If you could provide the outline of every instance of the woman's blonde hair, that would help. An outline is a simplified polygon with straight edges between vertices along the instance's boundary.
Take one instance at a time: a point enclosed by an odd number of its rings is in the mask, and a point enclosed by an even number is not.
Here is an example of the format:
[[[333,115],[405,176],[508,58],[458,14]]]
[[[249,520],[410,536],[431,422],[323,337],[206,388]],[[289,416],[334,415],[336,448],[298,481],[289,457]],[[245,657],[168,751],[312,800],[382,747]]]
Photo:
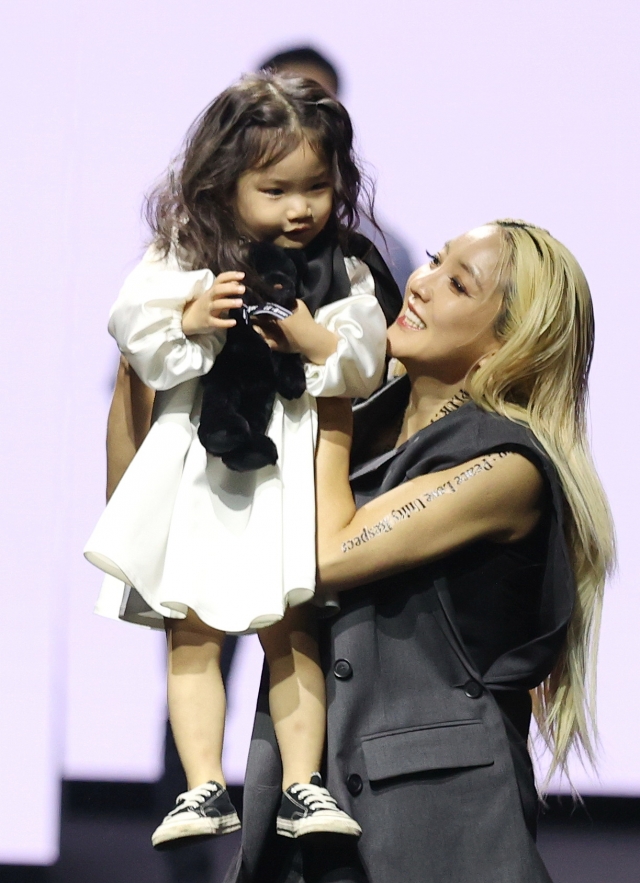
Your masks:
[[[595,665],[604,584],[615,560],[615,543],[609,507],[590,455],[586,426],[587,382],[594,342],[594,322],[590,290],[582,270],[571,252],[545,230],[521,221],[501,220],[492,223],[499,229],[503,243],[498,275],[504,296],[495,331],[502,345],[493,357],[485,361],[469,380],[468,391],[479,406],[528,425],[541,443],[558,472],[566,499],[565,530],[578,589],[564,651],[548,678],[533,692],[534,712],[540,733],[554,756],[549,776],[558,768],[565,771],[569,750],[575,748],[587,762],[594,763],[597,734],[595,720]]]

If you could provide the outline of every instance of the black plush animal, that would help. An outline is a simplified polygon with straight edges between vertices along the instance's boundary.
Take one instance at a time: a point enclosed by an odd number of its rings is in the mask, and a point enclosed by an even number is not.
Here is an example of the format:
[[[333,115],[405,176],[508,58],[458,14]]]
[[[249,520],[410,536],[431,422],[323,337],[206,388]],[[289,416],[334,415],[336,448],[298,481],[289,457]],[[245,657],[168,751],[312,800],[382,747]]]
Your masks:
[[[203,399],[198,436],[208,453],[220,457],[228,468],[239,472],[255,470],[277,462],[277,448],[265,433],[272,413],[276,392],[286,399],[300,398],[306,387],[304,370],[300,355],[273,351],[254,329],[252,321],[259,317],[283,319],[295,309],[299,283],[299,271],[295,261],[305,257],[266,243],[254,243],[250,251],[250,262],[263,283],[264,295],[246,289],[243,308],[230,311],[230,317],[236,319],[236,325],[227,330],[226,342],[209,373],[203,377]]]

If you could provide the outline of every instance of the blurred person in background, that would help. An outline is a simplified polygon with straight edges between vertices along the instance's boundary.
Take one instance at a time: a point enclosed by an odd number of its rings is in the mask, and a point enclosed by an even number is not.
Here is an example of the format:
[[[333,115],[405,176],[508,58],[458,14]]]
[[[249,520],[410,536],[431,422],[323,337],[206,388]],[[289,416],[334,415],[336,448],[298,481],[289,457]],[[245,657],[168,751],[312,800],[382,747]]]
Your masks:
[[[281,73],[289,73],[315,80],[330,93],[340,97],[342,82],[342,78],[336,66],[325,56],[311,46],[299,46],[285,49],[264,60],[258,67],[262,70],[268,69]],[[414,267],[409,248],[383,220],[381,226],[383,230],[379,230],[363,215],[360,220],[359,230],[376,245],[391,270],[401,292],[404,292],[407,280]]]
[[[316,80],[327,92],[339,98],[342,83],[340,75],[334,64],[317,50],[309,46],[303,46],[286,49],[268,58],[257,67],[261,70],[272,70],[282,73],[289,73],[293,75]]]

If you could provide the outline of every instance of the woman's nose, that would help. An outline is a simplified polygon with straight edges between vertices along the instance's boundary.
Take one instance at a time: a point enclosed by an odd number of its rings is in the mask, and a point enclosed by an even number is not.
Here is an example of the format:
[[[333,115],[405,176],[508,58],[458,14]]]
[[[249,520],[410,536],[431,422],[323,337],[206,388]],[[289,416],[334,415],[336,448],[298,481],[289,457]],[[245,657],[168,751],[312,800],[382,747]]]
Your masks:
[[[431,272],[428,265],[424,265],[413,272],[408,281],[407,286],[407,293],[416,297],[424,301],[428,300],[430,296],[430,280]]]

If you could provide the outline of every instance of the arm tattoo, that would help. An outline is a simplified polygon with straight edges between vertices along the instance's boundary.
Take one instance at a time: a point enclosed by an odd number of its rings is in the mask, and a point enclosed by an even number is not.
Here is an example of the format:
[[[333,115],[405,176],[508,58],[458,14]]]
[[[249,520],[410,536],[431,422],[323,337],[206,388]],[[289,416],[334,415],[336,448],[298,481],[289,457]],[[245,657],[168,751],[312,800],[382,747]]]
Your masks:
[[[410,518],[425,509],[429,503],[447,494],[454,494],[460,486],[478,475],[491,470],[496,462],[508,456],[512,452],[496,452],[482,457],[479,462],[456,475],[450,480],[430,491],[426,492],[387,514],[375,524],[363,528],[359,535],[342,542],[342,552],[346,553],[375,538],[392,531],[395,525]]]

